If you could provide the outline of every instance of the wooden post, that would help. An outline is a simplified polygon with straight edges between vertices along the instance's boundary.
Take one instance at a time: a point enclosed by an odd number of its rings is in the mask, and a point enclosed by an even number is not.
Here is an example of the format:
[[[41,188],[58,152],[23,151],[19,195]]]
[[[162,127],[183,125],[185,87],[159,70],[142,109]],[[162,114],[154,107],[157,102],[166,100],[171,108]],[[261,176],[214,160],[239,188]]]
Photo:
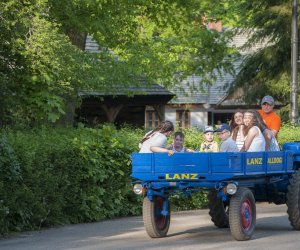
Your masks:
[[[113,123],[115,122],[117,116],[120,111],[124,106],[123,104],[115,105],[110,105],[110,106],[106,104],[102,104],[100,105],[101,107],[104,111],[106,115],[108,122]]]
[[[160,122],[164,121],[165,117],[165,106],[163,105],[153,105],[154,110],[157,112]]]

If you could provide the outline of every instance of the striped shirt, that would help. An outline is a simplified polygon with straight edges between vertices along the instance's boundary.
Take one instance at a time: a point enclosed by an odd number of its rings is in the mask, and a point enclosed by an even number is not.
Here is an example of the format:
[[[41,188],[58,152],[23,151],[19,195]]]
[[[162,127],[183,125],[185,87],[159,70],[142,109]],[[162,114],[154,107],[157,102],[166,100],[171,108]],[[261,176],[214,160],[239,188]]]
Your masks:
[[[236,139],[236,144],[238,148],[239,152],[240,151],[244,144],[244,141],[241,140],[241,136],[240,131],[238,131]]]

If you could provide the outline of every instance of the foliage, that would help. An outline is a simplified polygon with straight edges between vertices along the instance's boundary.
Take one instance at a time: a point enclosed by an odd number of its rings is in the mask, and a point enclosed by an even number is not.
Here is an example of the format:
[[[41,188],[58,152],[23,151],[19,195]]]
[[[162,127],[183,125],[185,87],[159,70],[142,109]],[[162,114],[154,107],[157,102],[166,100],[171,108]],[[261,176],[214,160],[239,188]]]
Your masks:
[[[262,43],[264,47],[243,57],[243,62],[232,89],[233,90],[241,86],[244,90],[246,102],[251,103],[256,102],[261,99],[264,95],[269,94],[275,97],[275,99],[284,104],[289,103],[291,64],[291,24],[292,10],[291,1],[283,0],[267,0],[241,1],[223,0],[226,11],[217,16],[227,22],[229,21],[237,27],[237,32],[249,35],[249,39],[243,47],[248,49]]]
[[[141,199],[132,193],[130,174],[130,153],[137,148],[137,143],[132,138],[133,131],[123,130],[119,133],[115,128],[106,125],[98,129],[46,129],[27,131],[14,131],[8,130],[1,135],[0,148],[1,152],[0,163],[0,212],[1,216],[0,225],[2,234],[12,231],[20,231],[58,224],[85,222],[118,216],[135,215],[141,213]]]
[[[291,119],[290,118],[290,104],[287,105],[283,107],[279,110],[277,112],[278,114],[281,118],[283,122],[287,124],[290,123]],[[300,98],[298,98],[298,108],[300,105]]]
[[[17,124],[33,126],[55,122],[67,112],[74,112],[78,90],[96,90],[106,92],[121,88],[129,90],[128,86],[138,86],[141,81],[151,83],[155,82],[169,86],[194,73],[203,76],[203,83],[210,83],[222,68],[231,72],[228,55],[233,53],[226,45],[230,35],[208,30],[202,22],[202,15],[209,15],[208,1],[191,0],[187,1],[127,1],[123,0],[117,1],[36,0],[30,1],[8,0],[0,2],[0,58],[0,125],[7,124]],[[79,49],[76,45],[83,49],[86,35],[91,34],[99,45],[100,54],[87,53]]]
[[[18,206],[15,206],[15,200],[21,200],[22,198],[18,192],[20,187],[25,188],[22,184],[22,176],[20,172],[21,167],[13,149],[7,142],[6,136],[3,134],[0,138],[0,226],[0,234],[2,234],[10,229],[10,219],[14,224],[14,212],[12,211],[19,209]],[[11,194],[14,193],[14,196],[11,200]],[[27,219],[23,217],[22,220]]]
[[[280,130],[280,131],[278,135],[278,141],[281,146],[286,142],[289,142],[300,141],[300,133],[299,126],[295,126],[290,124],[291,123],[284,123]]]
[[[192,193],[191,195],[187,196],[185,196],[181,194],[175,195],[170,197],[170,201],[172,210],[175,211],[190,210],[202,208],[207,208],[208,201],[207,196],[207,194],[208,193],[199,191],[199,192]]]

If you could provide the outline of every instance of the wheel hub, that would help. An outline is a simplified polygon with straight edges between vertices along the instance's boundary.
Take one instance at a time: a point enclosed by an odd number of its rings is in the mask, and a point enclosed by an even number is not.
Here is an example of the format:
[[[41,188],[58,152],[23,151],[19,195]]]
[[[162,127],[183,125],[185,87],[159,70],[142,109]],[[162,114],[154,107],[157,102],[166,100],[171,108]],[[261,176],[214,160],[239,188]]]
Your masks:
[[[242,225],[243,229],[247,231],[248,230],[250,229],[252,222],[252,210],[251,205],[249,200],[245,200],[242,204],[241,210],[242,220]]]

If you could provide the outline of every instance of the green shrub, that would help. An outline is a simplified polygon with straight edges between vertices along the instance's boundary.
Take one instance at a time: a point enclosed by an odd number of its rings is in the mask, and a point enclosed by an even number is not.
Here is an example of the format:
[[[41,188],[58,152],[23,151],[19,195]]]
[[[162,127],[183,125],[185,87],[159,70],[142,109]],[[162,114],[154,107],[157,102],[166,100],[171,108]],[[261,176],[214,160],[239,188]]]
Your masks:
[[[14,216],[18,208],[14,202],[19,198],[19,190],[23,188],[22,183],[22,176],[20,172],[20,164],[17,158],[13,149],[8,143],[5,135],[4,134],[0,136],[0,233],[2,234],[12,229],[11,224],[15,224]],[[25,216],[23,216],[22,220],[26,220]]]
[[[282,145],[286,142],[300,141],[300,127],[298,126],[294,126],[290,124],[284,124],[281,128],[279,133],[278,136],[278,141],[280,145]]]
[[[208,203],[207,197],[207,193],[206,192],[198,191],[200,192],[191,193],[193,194],[187,196],[183,194],[179,193],[178,195],[174,195],[170,197],[170,201],[172,210],[174,211],[191,210],[195,209],[206,208]]]
[[[1,234],[10,231],[19,231],[38,228],[44,226],[66,223],[72,223],[92,221],[116,216],[135,215],[141,213],[141,199],[132,193],[130,174],[130,153],[137,150],[137,143],[133,135],[134,131],[127,129],[119,131],[111,126],[104,126],[98,129],[46,129],[26,131],[6,131],[7,141],[2,134],[1,141],[1,155],[0,210],[1,218],[0,222]]]

